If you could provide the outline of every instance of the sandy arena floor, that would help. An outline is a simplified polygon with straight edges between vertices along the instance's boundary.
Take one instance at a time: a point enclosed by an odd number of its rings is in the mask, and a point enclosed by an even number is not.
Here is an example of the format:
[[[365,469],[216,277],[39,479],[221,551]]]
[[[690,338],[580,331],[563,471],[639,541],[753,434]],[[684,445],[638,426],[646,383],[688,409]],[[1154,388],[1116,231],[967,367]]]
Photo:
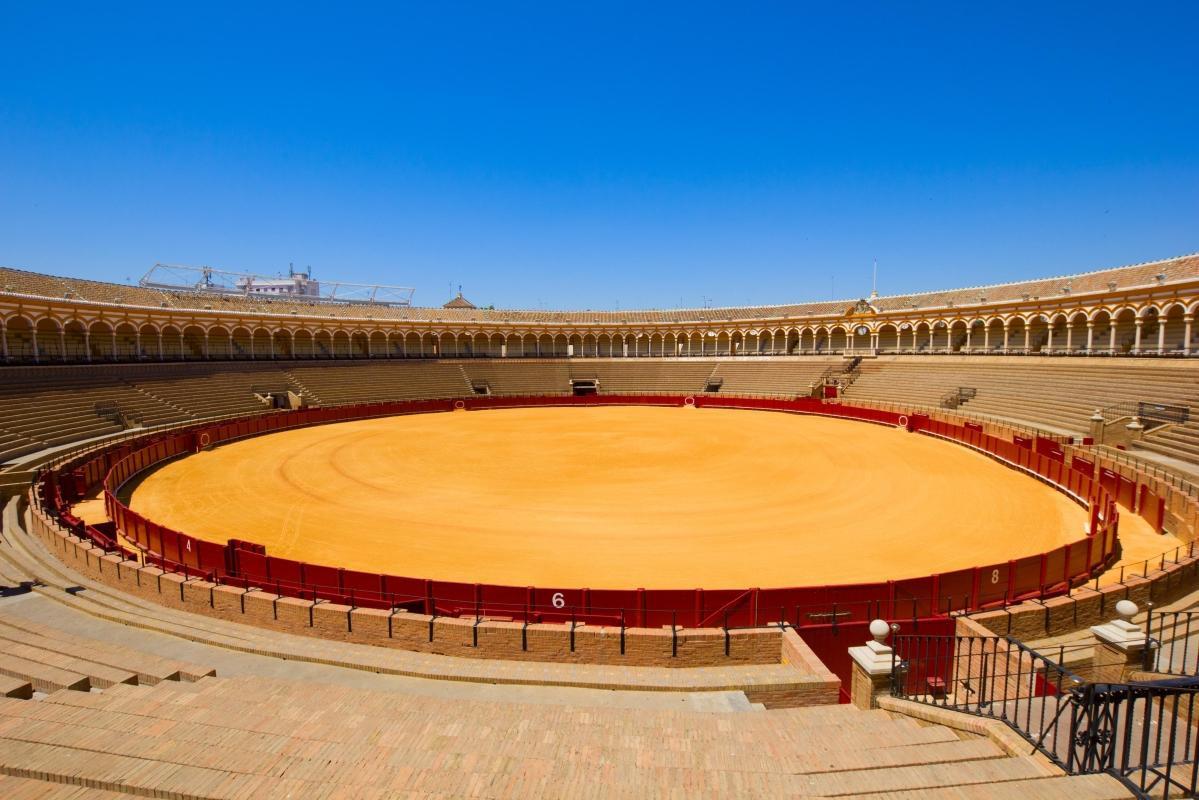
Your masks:
[[[665,588],[809,585],[900,578],[1003,560],[1046,550],[1082,535],[1086,512],[1059,493],[960,446],[880,426],[825,418],[747,411],[615,407],[513,410],[432,414],[320,426],[255,438],[175,461],[147,477],[134,492],[132,507],[162,524],[216,541],[234,537],[263,543],[271,555],[392,574],[519,585]]]

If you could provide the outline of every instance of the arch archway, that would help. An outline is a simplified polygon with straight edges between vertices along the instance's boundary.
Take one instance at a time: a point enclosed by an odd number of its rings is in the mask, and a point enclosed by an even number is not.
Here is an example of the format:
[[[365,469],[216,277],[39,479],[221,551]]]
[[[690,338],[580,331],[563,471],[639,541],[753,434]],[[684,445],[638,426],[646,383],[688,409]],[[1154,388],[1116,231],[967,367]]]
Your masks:
[[[331,331],[322,329],[313,333],[313,339],[316,350],[316,357],[320,359],[331,359],[335,357],[335,353],[333,341],[333,335]]]
[[[306,329],[297,329],[291,333],[291,351],[293,359],[310,359],[316,357],[315,345],[312,333]]]
[[[182,331],[181,352],[185,360],[200,360],[208,358],[210,352],[204,329],[196,325],[188,325]]]
[[[337,330],[332,333],[333,351],[333,357],[336,359],[347,359],[352,357],[352,350],[349,332],[342,330]]]
[[[271,332],[265,328],[258,327],[252,332],[251,345],[251,358],[255,360],[269,360],[273,358]]]
[[[60,362],[65,360],[64,343],[64,336],[62,328],[58,321],[51,318],[41,318],[35,326],[38,360],[43,363],[54,361]]]
[[[64,361],[81,362],[90,360],[90,350],[87,343],[89,338],[87,330],[82,322],[76,319],[66,321],[63,326]]]
[[[421,357],[424,355],[423,342],[421,335],[415,332],[408,332],[404,338],[404,354],[406,358]]]
[[[286,329],[281,329],[274,332],[273,337],[273,357],[280,359],[294,359],[296,356],[296,350],[294,344],[294,338],[292,332]]]
[[[6,320],[4,326],[4,346],[7,360],[16,363],[33,363],[39,360],[36,345],[36,339],[32,322],[27,318],[16,316]]]
[[[1039,353],[1043,352],[1048,339],[1049,321],[1045,315],[1039,314],[1032,317],[1028,323],[1028,329],[1029,333],[1027,350],[1031,353]]]
[[[1110,312],[1102,309],[1093,313],[1089,319],[1089,328],[1085,350],[1094,353],[1115,352],[1117,340],[1117,329]]]
[[[1113,354],[1120,354],[1140,351],[1144,320],[1137,316],[1136,311],[1131,308],[1125,308],[1116,312],[1112,317],[1112,330],[1115,337],[1109,336],[1108,350]]]
[[[161,337],[159,329],[150,323],[145,323],[137,330],[135,342],[139,359],[152,360],[162,360],[163,354]]]
[[[1165,309],[1163,313],[1158,315],[1158,333],[1157,350],[1158,354],[1173,353],[1190,353],[1185,347],[1185,339],[1188,326],[1185,321],[1186,310],[1181,303],[1175,303]]]
[[[231,336],[231,341],[233,348],[233,358],[239,360],[249,360],[253,358],[253,342],[250,330],[240,326],[233,329]]]
[[[135,331],[133,326],[126,323],[122,323],[119,330],[115,330],[103,320],[97,320],[88,327],[88,356],[91,361],[117,361],[122,358],[119,350],[118,339],[121,338],[120,333],[125,333],[126,337],[135,338]],[[134,352],[132,346],[126,358]]]
[[[1032,344],[1027,339],[1029,331],[1023,318],[1014,316],[1005,322],[1005,336],[1003,348],[1005,352],[1026,352]]]
[[[385,358],[389,356],[388,339],[386,333],[376,330],[369,333],[367,340],[367,350],[370,358]]]
[[[208,330],[208,354],[210,359],[230,359],[234,356],[230,332],[224,326],[214,326]]]
[[[137,343],[137,329],[131,322],[123,321],[116,325],[111,339],[112,359],[116,361],[135,361],[139,358]],[[92,347],[94,360],[96,358],[97,342],[93,333]],[[102,353],[103,349],[98,350]]]
[[[394,331],[387,334],[387,354],[389,358],[404,358],[405,350],[404,346],[405,342],[405,335],[400,332]]]
[[[1089,350],[1088,338],[1093,331],[1090,326],[1085,312],[1079,311],[1070,316],[1066,331],[1066,344],[1065,351],[1070,352],[1083,352]]]
[[[183,359],[183,333],[180,327],[171,324],[163,326],[160,332],[160,337],[162,344],[163,359],[170,361],[178,361]]]

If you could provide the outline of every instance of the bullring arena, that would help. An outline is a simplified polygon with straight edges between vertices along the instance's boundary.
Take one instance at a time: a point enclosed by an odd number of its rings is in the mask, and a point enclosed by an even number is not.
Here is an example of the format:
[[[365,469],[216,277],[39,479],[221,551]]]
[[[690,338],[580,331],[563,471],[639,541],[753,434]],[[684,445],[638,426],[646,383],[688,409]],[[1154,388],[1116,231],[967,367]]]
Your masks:
[[[1192,728],[1199,647],[1195,542],[1199,520],[1199,340],[1199,256],[1183,257],[1042,280],[914,295],[748,308],[583,312],[476,309],[460,296],[443,308],[315,302],[112,284],[0,269],[0,483],[6,493],[0,553],[0,787],[6,796],[253,796],[560,796],[1125,797],[1193,794],[1199,745]]]

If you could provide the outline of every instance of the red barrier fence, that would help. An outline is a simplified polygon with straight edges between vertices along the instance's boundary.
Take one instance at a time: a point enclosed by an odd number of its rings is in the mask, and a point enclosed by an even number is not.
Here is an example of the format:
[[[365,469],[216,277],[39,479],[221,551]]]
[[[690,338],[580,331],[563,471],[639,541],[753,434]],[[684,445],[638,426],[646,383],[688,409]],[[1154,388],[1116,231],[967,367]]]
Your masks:
[[[147,560],[165,569],[227,584],[271,590],[281,595],[381,609],[403,609],[438,616],[484,616],[530,622],[582,622],[633,627],[655,627],[663,625],[741,627],[783,622],[802,628],[837,628],[877,618],[918,620],[957,611],[975,610],[1061,593],[1101,571],[1115,557],[1118,520],[1115,498],[1125,491],[1119,475],[1093,477],[1093,465],[1064,465],[1058,444],[1051,441],[1015,442],[986,434],[976,426],[958,426],[924,416],[825,403],[809,398],[790,400],[700,395],[595,395],[584,397],[496,397],[378,403],[275,413],[176,430],[93,452],[42,479],[40,486],[47,507],[57,508],[64,523],[70,518],[70,502],[103,481],[105,506],[116,530],[147,552]],[[132,477],[165,460],[236,439],[280,430],[354,419],[443,411],[606,404],[738,408],[831,416],[909,428],[969,445],[1076,496],[1091,506],[1091,532],[1082,539],[1043,554],[940,574],[876,583],[805,587],[713,589],[596,589],[572,587],[525,587],[445,581],[361,572],[273,557],[260,545],[239,540],[219,544],[191,537],[134,513],[113,494]],[[82,534],[115,548],[115,536],[89,526]],[[1157,499],[1142,486],[1141,507],[1161,507]]]

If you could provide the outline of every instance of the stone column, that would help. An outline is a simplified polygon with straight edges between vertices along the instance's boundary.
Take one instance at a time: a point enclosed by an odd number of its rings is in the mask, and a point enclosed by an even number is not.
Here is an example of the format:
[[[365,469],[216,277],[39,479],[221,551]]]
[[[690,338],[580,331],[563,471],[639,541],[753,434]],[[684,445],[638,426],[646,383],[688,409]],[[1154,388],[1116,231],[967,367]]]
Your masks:
[[[1189,315],[1184,316],[1184,330],[1183,353],[1189,355],[1192,335],[1192,327],[1193,317]]]
[[[885,620],[876,619],[870,623],[869,629],[873,639],[862,646],[847,648],[852,661],[851,686],[851,702],[856,706],[863,709],[878,708],[877,697],[889,692],[894,657],[892,648],[884,643],[892,629]]]
[[[1136,604],[1128,600],[1121,600],[1116,605],[1117,619],[1103,625],[1094,626],[1090,629],[1096,640],[1093,676],[1094,682],[1113,683],[1126,682],[1130,673],[1144,668],[1144,659],[1148,639],[1142,628],[1131,621],[1139,610]]]
[[[1141,343],[1144,320],[1138,316],[1134,321],[1135,327],[1135,331],[1134,342],[1132,350],[1134,354],[1140,353],[1141,349]]]

